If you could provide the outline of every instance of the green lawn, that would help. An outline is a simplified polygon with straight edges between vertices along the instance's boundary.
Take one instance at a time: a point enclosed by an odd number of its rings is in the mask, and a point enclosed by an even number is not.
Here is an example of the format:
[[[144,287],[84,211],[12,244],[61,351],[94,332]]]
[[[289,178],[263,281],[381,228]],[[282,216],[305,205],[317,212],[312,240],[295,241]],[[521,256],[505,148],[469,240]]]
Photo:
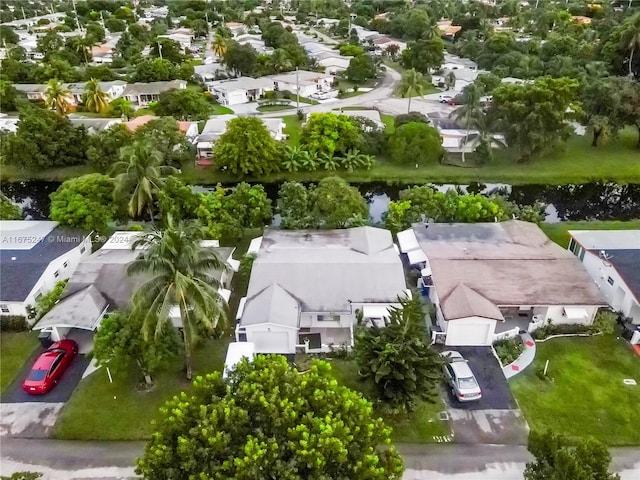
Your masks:
[[[295,114],[290,116],[286,116],[282,118],[283,122],[285,123],[284,134],[288,135],[288,144],[294,146],[299,145],[302,132],[302,121]]]
[[[294,109],[296,105],[263,105],[265,106],[261,106],[257,107],[257,111],[262,112],[267,112],[280,111]]]
[[[511,388],[531,428],[542,430],[549,428],[574,438],[591,436],[609,445],[640,445],[640,431],[638,427],[637,414],[640,403],[640,359],[631,349],[628,344],[612,335],[587,338],[560,338],[538,344],[535,362],[528,370],[510,380]],[[536,370],[544,366],[546,359],[550,361],[548,371],[554,382],[545,382],[536,377]],[[622,384],[624,378],[634,378],[639,385],[629,386]]]
[[[233,110],[227,107],[222,105],[216,104],[217,105],[213,105],[211,114],[214,115],[233,114],[234,112]]]
[[[0,336],[0,392],[3,392],[12,382],[36,348],[38,344],[37,338],[38,334],[33,332],[25,332],[13,333],[3,332]]]
[[[435,403],[420,402],[415,411],[408,415],[383,416],[387,424],[393,428],[392,438],[395,442],[414,443],[435,443],[434,436],[447,436],[451,433],[448,424],[438,419],[438,413],[446,410],[441,398]],[[360,381],[356,364],[351,360],[343,360],[333,359],[331,362],[336,379],[341,383],[350,388],[361,392],[365,397],[372,398],[374,393],[370,385]]]
[[[55,427],[53,436],[60,439],[87,440],[141,440],[149,438],[152,431],[151,421],[157,418],[159,407],[174,395],[190,388],[191,384],[184,378],[182,357],[178,357],[170,370],[156,377],[154,389],[145,393],[135,389],[137,374],[114,376],[114,383],[110,384],[105,368],[101,369],[82,381],[63,411]],[[194,355],[194,376],[219,371],[223,368],[227,346],[231,337],[207,342],[197,349]]]
[[[640,218],[639,220],[623,221],[570,221],[555,223],[542,223],[540,226],[549,238],[564,248],[568,247],[570,236],[569,238],[568,230],[621,230],[640,229]]]
[[[34,171],[24,170],[12,165],[2,165],[0,168],[0,178],[4,181],[19,181],[34,180],[57,181],[62,181],[92,172],[92,168],[88,165],[79,165],[64,167],[58,167],[46,169],[41,169]]]

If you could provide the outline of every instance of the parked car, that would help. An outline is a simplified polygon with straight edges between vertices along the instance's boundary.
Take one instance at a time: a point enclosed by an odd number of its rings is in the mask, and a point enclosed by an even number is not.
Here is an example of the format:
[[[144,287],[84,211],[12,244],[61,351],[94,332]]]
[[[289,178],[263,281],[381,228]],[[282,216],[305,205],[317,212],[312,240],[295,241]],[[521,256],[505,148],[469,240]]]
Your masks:
[[[482,398],[482,393],[480,387],[467,362],[459,352],[455,351],[444,351],[441,355],[446,358],[448,363],[443,366],[443,372],[446,381],[451,388],[452,392],[460,402],[465,402],[478,400]]]
[[[439,98],[440,103],[447,103],[453,99],[454,98],[450,95],[440,95]]]
[[[456,95],[456,96],[448,100],[446,103],[453,106],[464,105],[465,103],[463,95]]]
[[[38,357],[27,377],[23,382],[22,387],[25,392],[32,395],[38,395],[47,393],[56,385],[75,357],[78,352],[78,345],[74,340],[68,339],[64,339],[54,343],[44,352]]]

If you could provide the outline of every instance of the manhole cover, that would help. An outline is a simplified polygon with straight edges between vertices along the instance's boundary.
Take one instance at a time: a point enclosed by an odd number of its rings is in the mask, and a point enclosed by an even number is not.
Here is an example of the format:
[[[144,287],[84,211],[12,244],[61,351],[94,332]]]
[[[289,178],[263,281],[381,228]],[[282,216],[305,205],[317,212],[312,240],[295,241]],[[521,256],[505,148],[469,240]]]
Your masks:
[[[440,420],[444,421],[448,421],[449,420],[449,416],[447,412],[440,412],[439,415]]]
[[[623,379],[623,383],[626,385],[630,385],[634,386],[638,384],[637,383],[636,380],[632,379]]]

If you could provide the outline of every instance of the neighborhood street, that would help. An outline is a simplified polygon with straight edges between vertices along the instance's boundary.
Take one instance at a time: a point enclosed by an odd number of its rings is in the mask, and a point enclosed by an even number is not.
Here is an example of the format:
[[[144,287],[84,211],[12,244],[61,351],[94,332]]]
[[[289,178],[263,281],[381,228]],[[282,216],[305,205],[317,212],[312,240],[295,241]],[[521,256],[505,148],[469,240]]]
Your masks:
[[[122,480],[135,477],[133,465],[135,457],[141,454],[144,444],[140,442],[83,442],[33,439],[19,439],[3,437],[0,442],[0,475],[8,475],[18,471],[35,471],[43,473],[42,480]],[[446,444],[431,444],[423,445],[405,444],[398,447],[405,461],[404,480],[521,480],[525,463],[531,459],[525,447],[517,446]],[[612,469],[620,473],[622,480],[638,480],[640,476],[640,448],[612,448]]]

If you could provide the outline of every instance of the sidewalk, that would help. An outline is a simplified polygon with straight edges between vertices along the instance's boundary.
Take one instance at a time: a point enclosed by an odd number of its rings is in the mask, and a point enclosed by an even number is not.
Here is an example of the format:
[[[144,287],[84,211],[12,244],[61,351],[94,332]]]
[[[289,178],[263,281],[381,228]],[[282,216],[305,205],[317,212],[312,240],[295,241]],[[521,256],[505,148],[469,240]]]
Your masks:
[[[536,352],[536,344],[530,334],[525,332],[520,334],[525,348],[522,354],[512,363],[503,367],[503,372],[506,378],[509,379],[521,372],[534,361]]]

